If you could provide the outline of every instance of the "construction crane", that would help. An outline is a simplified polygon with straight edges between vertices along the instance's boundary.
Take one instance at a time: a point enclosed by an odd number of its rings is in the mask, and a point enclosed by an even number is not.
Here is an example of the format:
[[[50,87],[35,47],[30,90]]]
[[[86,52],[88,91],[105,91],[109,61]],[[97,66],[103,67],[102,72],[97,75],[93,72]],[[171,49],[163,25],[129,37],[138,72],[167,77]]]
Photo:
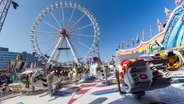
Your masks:
[[[0,0],[0,33],[2,29],[4,23],[9,9],[11,4],[12,4],[14,9],[17,9],[18,5],[19,7],[18,3],[17,3],[13,0]]]

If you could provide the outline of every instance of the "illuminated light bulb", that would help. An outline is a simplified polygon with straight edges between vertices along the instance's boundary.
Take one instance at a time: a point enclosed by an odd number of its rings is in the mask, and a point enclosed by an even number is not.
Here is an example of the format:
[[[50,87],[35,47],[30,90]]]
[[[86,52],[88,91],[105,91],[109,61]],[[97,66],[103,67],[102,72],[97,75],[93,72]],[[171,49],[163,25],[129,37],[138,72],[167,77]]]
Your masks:
[[[163,72],[166,73],[167,71],[167,69],[164,69]]]
[[[138,81],[139,80],[136,76],[136,78],[134,78],[134,81]]]
[[[147,79],[147,75],[145,74],[141,74],[140,77],[142,79]]]
[[[134,77],[135,77],[138,75],[136,74],[131,75]]]
[[[165,74],[166,78],[167,77],[171,75],[168,73]]]

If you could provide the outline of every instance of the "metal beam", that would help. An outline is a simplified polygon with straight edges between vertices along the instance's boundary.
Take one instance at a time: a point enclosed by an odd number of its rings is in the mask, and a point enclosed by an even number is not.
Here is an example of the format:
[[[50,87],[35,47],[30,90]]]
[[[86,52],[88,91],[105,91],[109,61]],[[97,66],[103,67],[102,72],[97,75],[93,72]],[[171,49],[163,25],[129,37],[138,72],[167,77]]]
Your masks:
[[[1,0],[0,3],[0,33],[1,31],[6,18],[7,14],[9,10],[9,8],[12,2],[12,0]]]

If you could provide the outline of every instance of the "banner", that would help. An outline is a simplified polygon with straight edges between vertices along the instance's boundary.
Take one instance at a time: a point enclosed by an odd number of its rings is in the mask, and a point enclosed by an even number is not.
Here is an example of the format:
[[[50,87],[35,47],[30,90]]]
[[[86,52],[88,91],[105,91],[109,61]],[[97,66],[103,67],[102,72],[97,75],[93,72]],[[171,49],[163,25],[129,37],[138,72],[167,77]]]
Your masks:
[[[145,34],[143,29],[142,34],[142,40],[146,40],[145,39],[144,33]]]
[[[175,0],[176,7],[178,4],[178,3],[182,0]]]
[[[120,43],[118,43],[118,49],[120,49]]]
[[[122,47],[120,48],[124,49],[124,41],[122,41]]]
[[[139,36],[137,35],[136,39],[136,43],[139,43]]]
[[[159,19],[157,19],[157,22],[158,30],[160,33],[163,29],[164,30],[163,26]]]
[[[134,38],[132,38],[132,47],[134,47]]]
[[[152,26],[150,24],[150,37],[152,37]]]
[[[130,41],[128,39],[127,46],[128,47],[129,47],[129,43]]]
[[[169,19],[172,12],[172,11],[168,9],[167,10],[166,6],[164,11],[166,15],[166,21],[167,23]]]

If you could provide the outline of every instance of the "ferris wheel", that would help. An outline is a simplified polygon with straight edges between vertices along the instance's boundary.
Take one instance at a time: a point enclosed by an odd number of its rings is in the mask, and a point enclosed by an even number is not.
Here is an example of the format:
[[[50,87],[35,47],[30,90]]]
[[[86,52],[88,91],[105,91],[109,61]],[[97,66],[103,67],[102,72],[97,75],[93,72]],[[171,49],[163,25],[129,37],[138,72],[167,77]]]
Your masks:
[[[49,63],[53,64],[58,63],[71,62],[73,61],[77,63],[80,63],[90,56],[94,56],[94,55],[99,57],[99,47],[100,33],[100,29],[98,25],[98,23],[94,15],[85,7],[80,4],[75,3],[71,2],[61,2],[59,3],[51,4],[50,7],[46,7],[46,9],[43,9],[41,13],[37,16],[33,23],[30,35],[31,46],[33,49],[33,51],[38,58],[38,59],[44,63]]]

